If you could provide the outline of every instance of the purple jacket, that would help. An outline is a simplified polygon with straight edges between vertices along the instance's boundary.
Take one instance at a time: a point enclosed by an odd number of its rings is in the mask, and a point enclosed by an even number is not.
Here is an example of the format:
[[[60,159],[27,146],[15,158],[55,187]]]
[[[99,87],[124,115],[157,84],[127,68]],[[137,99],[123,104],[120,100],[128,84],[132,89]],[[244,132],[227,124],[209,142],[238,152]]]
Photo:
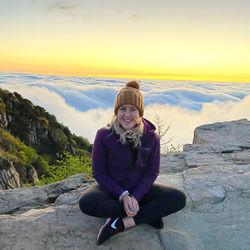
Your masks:
[[[144,128],[144,132],[141,138],[141,146],[138,150],[137,159],[134,164],[133,159],[132,152],[128,144],[124,145],[118,141],[119,137],[115,132],[106,128],[102,128],[98,130],[96,136],[93,147],[92,156],[92,168],[93,176],[100,185],[113,194],[118,197],[127,189],[139,202],[146,192],[147,193],[157,177],[159,173],[160,163],[160,144],[158,135],[155,132],[155,126],[147,120],[143,118]]]

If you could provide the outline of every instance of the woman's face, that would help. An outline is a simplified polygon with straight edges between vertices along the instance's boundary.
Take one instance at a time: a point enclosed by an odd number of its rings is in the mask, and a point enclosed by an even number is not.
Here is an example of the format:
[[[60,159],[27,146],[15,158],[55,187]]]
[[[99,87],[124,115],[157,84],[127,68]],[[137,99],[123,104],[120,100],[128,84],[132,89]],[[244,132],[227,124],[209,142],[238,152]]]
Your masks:
[[[122,126],[125,130],[129,130],[135,127],[136,124],[138,120],[139,116],[139,112],[137,108],[135,106],[126,104],[127,105],[122,105],[118,110],[117,116],[118,120]]]

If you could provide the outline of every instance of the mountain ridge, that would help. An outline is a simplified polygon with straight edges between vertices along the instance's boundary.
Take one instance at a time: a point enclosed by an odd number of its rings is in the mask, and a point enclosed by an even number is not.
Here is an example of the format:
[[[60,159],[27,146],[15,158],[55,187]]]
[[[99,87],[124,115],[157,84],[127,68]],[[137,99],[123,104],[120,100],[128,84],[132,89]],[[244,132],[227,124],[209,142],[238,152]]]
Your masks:
[[[48,164],[55,164],[59,156],[66,152],[70,153],[72,155],[78,155],[86,157],[90,157],[92,146],[86,138],[72,134],[68,128],[62,124],[58,123],[55,116],[50,114],[42,107],[34,105],[30,100],[22,98],[22,96],[16,92],[12,93],[6,90],[0,89],[0,171],[5,170],[3,175],[8,176],[13,179],[13,177],[19,175],[22,186],[25,183],[31,183],[39,178],[43,175],[47,177],[52,176],[48,168]],[[6,183],[1,188],[7,188],[14,185]],[[17,173],[13,174],[13,173],[16,168]],[[37,171],[37,177],[35,177],[36,173]],[[31,172],[34,174],[29,175]]]

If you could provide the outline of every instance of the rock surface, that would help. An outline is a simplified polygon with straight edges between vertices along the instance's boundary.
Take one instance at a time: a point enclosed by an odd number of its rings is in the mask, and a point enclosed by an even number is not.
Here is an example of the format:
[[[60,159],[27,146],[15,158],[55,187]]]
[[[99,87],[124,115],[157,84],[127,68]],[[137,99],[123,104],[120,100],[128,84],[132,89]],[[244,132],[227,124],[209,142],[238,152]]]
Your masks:
[[[96,246],[96,237],[99,229],[105,220],[92,217],[83,214],[79,211],[78,202],[82,192],[91,184],[83,175],[73,176],[61,182],[42,187],[23,188],[11,190],[0,190],[0,234],[1,250],[33,249],[132,249],[205,250],[209,249],[245,250],[250,249],[250,162],[250,122],[245,119],[233,122],[217,123],[200,127],[195,130],[194,144],[185,145],[183,152],[161,157],[161,174],[156,181],[181,188],[187,195],[187,206],[181,211],[164,218],[165,226],[164,230],[156,230],[147,225],[140,225],[117,235],[99,247]]]
[[[250,149],[250,136],[249,138],[250,132],[249,121],[246,119],[242,119],[236,121],[220,123],[217,123],[206,125],[201,126],[195,129],[193,143],[199,144],[204,143],[212,144],[217,145],[222,145],[231,146]]]
[[[13,167],[13,163],[1,158],[1,153],[0,156],[1,161],[5,160],[5,165],[7,165],[6,169],[4,169],[0,170],[0,190],[3,189],[8,189],[19,188],[21,185],[19,175],[14,166]]]
[[[22,186],[21,184],[21,180],[20,176],[15,167],[13,163],[5,158],[5,156],[4,158],[0,149],[0,167],[3,169],[0,169],[0,190],[20,188]],[[26,168],[26,176],[30,183],[34,183],[38,181],[39,181],[38,175],[36,170],[34,167],[30,166]]]

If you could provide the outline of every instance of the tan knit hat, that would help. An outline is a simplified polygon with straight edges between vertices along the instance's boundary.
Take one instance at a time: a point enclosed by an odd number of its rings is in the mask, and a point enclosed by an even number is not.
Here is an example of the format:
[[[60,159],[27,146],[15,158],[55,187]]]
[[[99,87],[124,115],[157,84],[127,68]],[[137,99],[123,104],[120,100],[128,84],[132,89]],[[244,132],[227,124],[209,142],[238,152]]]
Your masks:
[[[140,90],[140,84],[136,81],[130,81],[126,83],[125,87],[124,87],[121,89],[116,97],[114,107],[114,113],[117,114],[119,107],[126,104],[134,105],[138,110],[141,117],[143,116],[144,112],[144,100],[143,96],[139,90]]]

